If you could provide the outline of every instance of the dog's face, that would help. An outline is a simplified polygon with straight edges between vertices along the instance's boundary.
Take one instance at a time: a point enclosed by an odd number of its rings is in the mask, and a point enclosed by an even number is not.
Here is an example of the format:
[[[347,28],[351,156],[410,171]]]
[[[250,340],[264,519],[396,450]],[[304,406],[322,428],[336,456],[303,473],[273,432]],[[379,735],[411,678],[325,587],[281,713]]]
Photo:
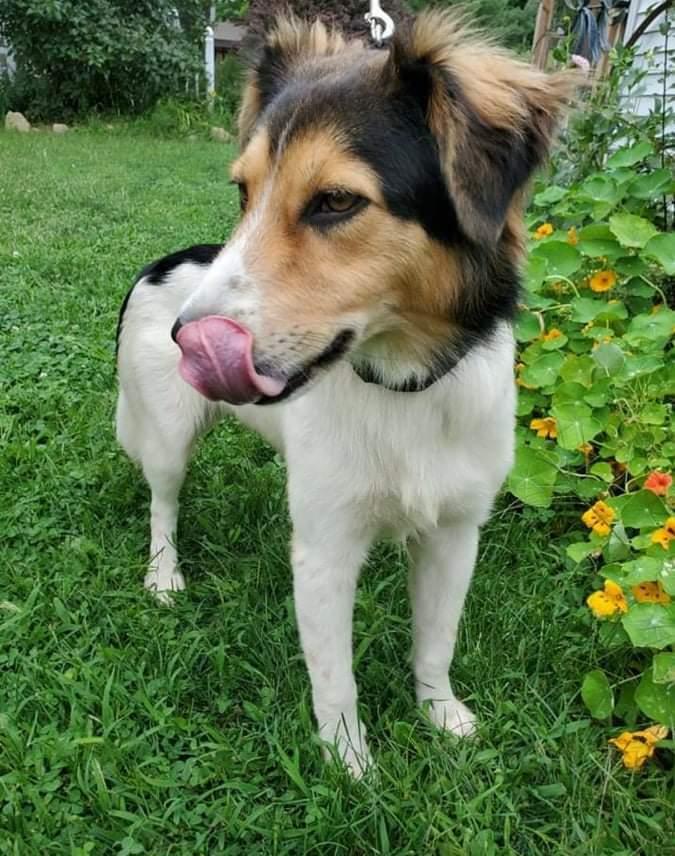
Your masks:
[[[232,168],[232,179],[239,187],[243,216],[237,230],[181,313],[177,340],[183,351],[184,376],[212,398],[263,403],[282,400],[343,357],[349,359],[361,376],[400,390],[422,388],[452,367],[472,345],[490,335],[499,319],[510,318],[516,302],[522,241],[521,198],[527,180],[546,155],[559,116],[574,84],[568,76],[547,76],[477,41],[446,15],[435,13],[419,18],[410,34],[394,43],[390,51],[373,51],[329,33],[318,23],[309,28],[294,21],[280,21],[249,78],[240,117],[241,155]]]

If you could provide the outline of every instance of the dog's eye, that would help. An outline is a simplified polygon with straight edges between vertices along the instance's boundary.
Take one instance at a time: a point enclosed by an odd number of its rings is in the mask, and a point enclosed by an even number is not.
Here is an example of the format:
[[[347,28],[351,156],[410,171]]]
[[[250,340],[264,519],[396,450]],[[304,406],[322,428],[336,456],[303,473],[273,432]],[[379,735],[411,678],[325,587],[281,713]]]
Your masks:
[[[362,209],[368,204],[368,200],[356,194],[345,190],[336,189],[319,193],[311,200],[304,214],[304,219],[313,225],[326,228],[345,221]]]
[[[318,210],[323,213],[333,212],[332,213],[342,214],[350,210],[362,199],[355,194],[340,190],[336,190],[321,194]]]

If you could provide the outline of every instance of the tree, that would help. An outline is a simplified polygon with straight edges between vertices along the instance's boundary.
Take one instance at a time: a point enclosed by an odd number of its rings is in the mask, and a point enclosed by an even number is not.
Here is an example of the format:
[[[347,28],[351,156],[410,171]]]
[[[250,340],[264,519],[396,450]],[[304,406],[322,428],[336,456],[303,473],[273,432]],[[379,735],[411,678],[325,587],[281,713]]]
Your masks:
[[[394,20],[396,24],[410,19],[412,13],[431,6],[460,6],[480,25],[499,42],[520,52],[529,51],[533,34],[538,0],[447,0],[443,2],[431,2],[427,0],[410,0],[406,3],[401,0],[381,0],[381,6]],[[369,32],[363,17],[369,7],[367,0],[352,0],[346,3],[328,2],[317,0],[302,0],[291,4],[293,11],[298,17],[311,19],[320,18],[327,23],[335,25],[354,36],[365,37]],[[268,28],[276,15],[288,9],[290,4],[285,0],[250,0],[245,20],[253,33],[258,35]]]
[[[367,0],[353,0],[341,3],[316,0],[301,0],[292,4],[292,10],[300,18],[310,20],[318,18],[328,25],[336,26],[355,37],[366,38],[370,32],[364,17],[369,7]],[[288,10],[290,4],[285,0],[251,0],[248,4],[248,9],[245,20],[252,35],[259,35],[267,30],[274,21],[275,16]],[[386,12],[398,23],[411,17],[410,10],[402,0],[382,0],[381,4]]]
[[[11,46],[17,61],[17,75],[13,85],[13,106],[37,118],[68,115],[93,110],[141,111],[163,95],[184,93],[201,69],[201,52],[198,45],[207,19],[208,2],[201,0],[90,0],[84,3],[78,0],[3,0],[0,4],[0,33]]]

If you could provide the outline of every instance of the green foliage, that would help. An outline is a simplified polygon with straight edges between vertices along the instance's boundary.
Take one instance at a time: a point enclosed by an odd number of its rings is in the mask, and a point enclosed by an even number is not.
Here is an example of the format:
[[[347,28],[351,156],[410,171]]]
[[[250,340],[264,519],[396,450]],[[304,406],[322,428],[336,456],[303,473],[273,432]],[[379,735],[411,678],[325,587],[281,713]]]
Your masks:
[[[571,117],[567,133],[563,134],[557,158],[557,177],[566,183],[579,180],[604,169],[605,163],[612,169],[629,168],[641,162],[652,151],[671,151],[674,143],[675,105],[671,87],[666,92],[666,101],[656,98],[645,116],[632,112],[634,103],[640,96],[646,77],[655,71],[648,62],[640,67],[634,63],[635,50],[619,46],[610,52],[610,68],[606,80],[592,88],[583,100],[580,109]],[[654,171],[640,177],[640,183],[633,188],[633,197],[654,200],[658,194],[661,181],[667,185],[667,177],[654,166]],[[570,42],[566,41],[553,53],[562,63],[568,64]],[[628,171],[621,176],[628,179],[632,177]],[[666,22],[665,26],[672,30],[673,24]],[[607,186],[607,193],[611,193],[611,186]],[[608,159],[608,152],[615,152]]]
[[[539,0],[446,0],[442,2],[426,0],[411,0],[410,7],[417,11],[430,6],[457,6],[466,11],[469,20],[473,20],[498,42],[520,53],[527,53],[531,48],[537,11]]]
[[[194,90],[194,75],[201,72],[200,43],[208,5],[204,0],[89,0],[85,3],[74,0],[4,0],[0,5],[0,31],[12,46],[17,62],[16,78],[3,84],[3,100],[13,108],[25,111],[31,119],[62,118],[94,110],[100,111],[141,112],[162,96],[183,94]]]
[[[528,222],[533,235],[526,277],[525,305],[514,326],[519,346],[518,382],[520,386],[517,463],[509,479],[509,490],[525,504],[576,511],[578,523],[566,549],[570,562],[587,571],[586,594],[599,574],[606,587],[589,597],[589,606],[602,621],[598,640],[616,657],[620,648],[635,652],[630,669],[617,683],[628,682],[634,690],[615,705],[613,683],[602,670],[589,671],[582,683],[581,696],[594,718],[621,717],[632,724],[640,715],[673,729],[675,716],[675,498],[669,475],[675,470],[675,450],[672,397],[675,393],[675,362],[673,358],[675,241],[663,200],[673,198],[675,179],[652,115],[637,124],[632,116],[623,121],[615,100],[624,68],[620,64],[606,87],[592,96],[589,114],[573,121],[552,177],[534,196]],[[595,111],[602,101],[612,109]],[[612,116],[611,130],[604,120]]]

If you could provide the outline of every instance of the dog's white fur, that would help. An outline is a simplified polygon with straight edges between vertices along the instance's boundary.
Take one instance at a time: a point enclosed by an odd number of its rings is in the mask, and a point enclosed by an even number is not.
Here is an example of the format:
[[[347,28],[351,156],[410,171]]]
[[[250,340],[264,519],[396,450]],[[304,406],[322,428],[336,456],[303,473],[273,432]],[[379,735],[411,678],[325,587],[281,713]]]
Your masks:
[[[241,306],[201,306],[216,273],[221,284],[242,273],[240,255],[226,248],[208,269],[188,262],[174,269],[160,286],[140,279],[128,302],[120,339],[117,433],[128,454],[140,463],[151,489],[151,557],[145,585],[165,601],[186,585],[177,565],[175,538],[179,494],[194,441],[215,420],[230,412],[259,432],[285,456],[288,466],[288,494],[293,526],[292,557],[296,611],[302,645],[312,685],[314,707],[321,737],[334,746],[355,775],[365,768],[370,757],[358,713],[351,650],[352,611],[359,569],[373,540],[383,536],[407,539],[412,557],[410,588],[414,619],[413,661],[418,701],[429,701],[429,716],[436,725],[462,736],[473,732],[474,715],[453,695],[448,676],[460,615],[475,563],[479,532],[512,461],[514,429],[513,337],[507,324],[499,329],[491,342],[474,348],[451,373],[423,392],[397,393],[362,381],[343,360],[296,398],[273,407],[237,406],[210,403],[181,379],[176,369],[180,354],[169,333],[176,317],[199,305],[202,312],[217,311],[237,316]]]

